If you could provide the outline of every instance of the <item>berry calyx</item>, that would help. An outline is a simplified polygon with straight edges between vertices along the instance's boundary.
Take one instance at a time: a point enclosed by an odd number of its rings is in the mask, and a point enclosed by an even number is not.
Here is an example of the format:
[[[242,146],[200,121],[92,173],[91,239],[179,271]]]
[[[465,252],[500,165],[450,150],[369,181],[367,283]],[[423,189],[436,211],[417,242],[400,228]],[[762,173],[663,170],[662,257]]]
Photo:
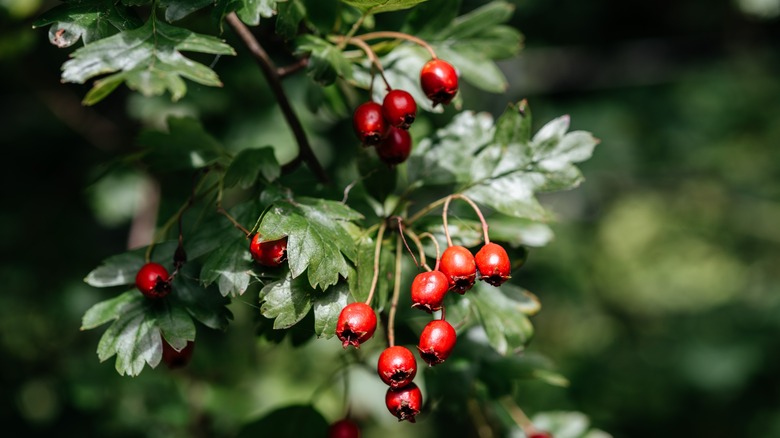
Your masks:
[[[429,313],[440,310],[445,296],[449,288],[449,284],[447,276],[440,271],[431,271],[418,274],[414,279],[411,286],[411,291],[412,307],[420,309]]]
[[[536,430],[529,435],[528,438],[553,438],[553,435],[548,432],[544,431]]]
[[[337,337],[342,341],[344,349],[349,345],[359,348],[359,345],[371,338],[375,331],[377,323],[376,315],[373,309],[367,304],[360,302],[356,302],[348,305],[342,310],[337,321],[336,332]]]
[[[448,280],[449,288],[457,293],[462,294],[471,289],[474,284],[476,276],[476,265],[474,257],[469,250],[462,246],[450,246],[444,252],[441,257],[440,264],[440,270],[444,273]]]
[[[353,115],[353,127],[356,134],[364,146],[378,145],[388,134],[389,126],[383,115],[381,105],[372,101],[364,103],[357,107]]]
[[[415,423],[415,417],[419,414],[422,404],[422,395],[420,390],[416,384],[412,383],[402,388],[389,388],[386,394],[385,402],[389,411],[401,421],[406,420]]]
[[[188,341],[186,345],[182,350],[178,351],[171,346],[165,339],[163,339],[162,360],[167,366],[170,369],[175,369],[185,367],[190,362],[194,348],[194,342]]]
[[[433,366],[443,362],[449,357],[456,343],[456,333],[453,327],[446,320],[433,320],[426,325],[421,334],[418,345],[418,350],[422,359],[430,366]]]
[[[348,418],[344,418],[335,422],[336,423],[331,424],[328,430],[328,438],[360,438],[361,434],[360,430],[357,424]]]
[[[250,243],[250,253],[255,261],[262,265],[270,267],[279,267],[287,258],[287,236],[281,239],[270,241],[260,241],[261,237],[259,233],[254,235]]]
[[[170,278],[167,270],[161,265],[157,263],[151,262],[142,266],[137,273],[135,280],[136,286],[140,292],[148,298],[157,299],[164,297],[171,291]]]
[[[480,279],[494,286],[499,286],[510,278],[511,267],[509,258],[507,253],[502,246],[492,243],[487,243],[479,250],[475,256],[476,267],[479,272]]]
[[[411,94],[403,90],[395,89],[388,92],[383,101],[382,106],[383,114],[386,120],[391,126],[402,129],[407,130],[414,121],[417,113],[417,106],[415,101]]]
[[[404,162],[410,156],[412,145],[412,140],[408,131],[394,127],[390,127],[389,134],[380,144],[376,146],[376,150],[379,157],[383,162],[389,165],[396,165]]]
[[[411,383],[417,372],[417,365],[416,360],[412,352],[407,348],[400,346],[394,346],[386,349],[381,353],[378,360],[377,371],[382,381],[392,388],[398,388],[403,387]]]
[[[450,103],[458,91],[458,78],[456,70],[448,62],[438,59],[434,59],[429,61],[421,68],[420,79],[422,90],[435,106],[440,103],[445,105]]]

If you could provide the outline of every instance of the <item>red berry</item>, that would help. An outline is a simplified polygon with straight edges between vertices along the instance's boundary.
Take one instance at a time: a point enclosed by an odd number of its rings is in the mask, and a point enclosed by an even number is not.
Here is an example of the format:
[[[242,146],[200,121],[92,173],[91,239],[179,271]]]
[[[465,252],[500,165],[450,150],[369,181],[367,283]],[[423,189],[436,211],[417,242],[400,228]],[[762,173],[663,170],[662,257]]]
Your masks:
[[[343,342],[344,349],[350,344],[359,349],[359,345],[371,338],[375,331],[377,323],[376,315],[373,309],[367,304],[360,302],[356,302],[348,305],[342,310],[337,321],[336,334],[339,339]]]
[[[528,438],[553,438],[553,435],[548,432],[544,431],[536,430],[529,435]]]
[[[433,320],[427,324],[421,333],[418,348],[421,358],[430,366],[441,363],[449,357],[456,343],[456,333],[453,327],[445,320]]]
[[[194,342],[188,341],[185,347],[180,351],[175,350],[168,342],[163,339],[162,361],[167,365],[169,369],[173,369],[185,367],[189,363],[193,353],[194,347]]]
[[[417,371],[417,365],[416,360],[412,352],[407,348],[400,346],[394,346],[386,349],[381,353],[378,360],[377,371],[382,381],[394,388],[398,388],[403,387],[411,383],[415,376]]]
[[[406,130],[414,122],[417,110],[417,106],[413,97],[407,92],[403,90],[395,89],[388,92],[383,101],[382,108],[384,117],[389,124],[394,127]]]
[[[434,106],[438,104],[449,104],[457,93],[458,89],[458,78],[457,73],[453,67],[445,61],[438,59],[433,59],[425,64],[421,69],[420,78],[422,89],[428,98],[432,100]]]
[[[412,141],[409,132],[400,128],[390,127],[389,135],[380,144],[376,146],[376,150],[379,157],[383,162],[389,165],[396,165],[404,162],[410,156],[412,145]]]
[[[422,272],[415,277],[411,286],[411,292],[412,306],[430,313],[441,309],[444,298],[449,288],[448,280],[446,275],[440,271]]]
[[[353,127],[357,136],[364,146],[377,145],[387,136],[388,132],[389,126],[383,115],[381,105],[373,101],[369,101],[358,106],[353,115]]]
[[[360,438],[361,434],[360,430],[357,424],[348,418],[344,418],[330,425],[328,432],[328,438]]]
[[[135,280],[136,286],[142,294],[149,298],[155,299],[164,297],[171,291],[170,278],[167,270],[161,265],[157,263],[151,262],[144,264],[137,273]]]
[[[412,383],[402,388],[389,388],[385,399],[388,410],[401,421],[406,420],[415,423],[415,416],[419,414],[422,404],[422,395],[420,390],[416,384]]]
[[[479,272],[480,279],[494,286],[499,286],[510,278],[511,265],[507,253],[502,246],[492,243],[487,243],[476,253],[475,258],[476,266]]]
[[[441,257],[440,264],[440,270],[444,273],[448,280],[450,290],[463,294],[470,289],[474,285],[476,274],[476,266],[474,257],[469,250],[461,246],[450,246],[444,252]]]
[[[250,245],[250,253],[255,261],[262,265],[270,267],[279,267],[287,258],[287,236],[281,239],[270,241],[260,241],[261,237],[259,233],[253,236]]]

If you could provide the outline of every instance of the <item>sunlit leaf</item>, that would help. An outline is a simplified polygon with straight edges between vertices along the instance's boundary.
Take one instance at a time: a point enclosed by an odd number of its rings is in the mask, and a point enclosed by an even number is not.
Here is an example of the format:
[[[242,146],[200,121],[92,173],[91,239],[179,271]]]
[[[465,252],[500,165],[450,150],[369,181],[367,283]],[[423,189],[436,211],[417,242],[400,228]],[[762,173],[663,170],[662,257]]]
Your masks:
[[[407,9],[426,1],[427,0],[341,0],[345,3],[358,8],[363,11],[370,11],[371,13],[375,13],[393,11]]]
[[[139,26],[143,23],[128,11],[126,7],[111,0],[87,0],[75,1],[71,0],[54,7],[39,17],[33,24],[34,28],[50,25],[49,36],[50,41],[53,45],[62,48],[73,45],[81,38],[85,45],[115,34],[120,31],[130,30]]]
[[[267,285],[260,291],[261,312],[266,318],[274,319],[274,329],[283,329],[288,328],[296,324],[308,314],[312,307],[315,290],[301,277],[294,279],[288,276],[281,280]]]
[[[220,291],[223,296],[243,294],[249,285],[251,269],[251,259],[248,249],[248,240],[242,236],[226,244],[212,252],[204,263],[200,275],[202,283],[206,286],[216,282]]]
[[[328,289],[325,293],[319,294],[315,297],[313,302],[314,316],[314,329],[317,336],[327,339],[331,338],[335,333],[337,321],[341,311],[348,303],[350,295],[349,286],[343,282],[335,286]]]

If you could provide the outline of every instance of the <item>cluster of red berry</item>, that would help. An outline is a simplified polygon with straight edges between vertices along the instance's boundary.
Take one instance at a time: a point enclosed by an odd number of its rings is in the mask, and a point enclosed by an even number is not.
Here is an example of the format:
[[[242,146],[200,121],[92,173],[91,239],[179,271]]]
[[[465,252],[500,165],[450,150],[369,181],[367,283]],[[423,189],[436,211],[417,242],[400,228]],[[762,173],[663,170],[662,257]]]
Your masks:
[[[382,104],[372,101],[365,102],[356,108],[353,115],[353,127],[358,138],[364,146],[374,146],[380,159],[388,165],[396,165],[406,161],[411,152],[412,140],[408,130],[415,119],[417,111],[417,105],[411,94],[406,91],[398,89],[390,89],[384,98]],[[448,62],[438,59],[433,59],[425,64],[421,70],[420,79],[422,90],[434,105],[450,103],[458,91],[458,78],[455,70]]]

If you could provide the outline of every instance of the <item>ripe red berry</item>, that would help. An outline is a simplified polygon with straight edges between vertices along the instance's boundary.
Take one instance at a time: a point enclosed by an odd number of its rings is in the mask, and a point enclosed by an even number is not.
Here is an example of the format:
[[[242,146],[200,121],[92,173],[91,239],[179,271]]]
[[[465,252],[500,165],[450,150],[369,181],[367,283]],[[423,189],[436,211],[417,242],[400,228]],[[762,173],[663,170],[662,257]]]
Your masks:
[[[479,250],[475,256],[476,267],[479,272],[480,279],[494,286],[499,286],[510,278],[511,267],[509,257],[503,247],[494,243],[487,243]]]
[[[389,126],[383,115],[381,105],[372,101],[364,103],[357,107],[353,115],[353,127],[357,136],[365,146],[377,145],[387,136],[388,132]]]
[[[544,431],[536,430],[529,435],[528,438],[553,438],[553,435],[548,432]]]
[[[469,250],[461,246],[450,246],[444,252],[441,257],[440,264],[440,270],[444,273],[448,280],[450,290],[463,294],[474,285],[476,274],[476,266],[474,257]]]
[[[377,371],[382,381],[393,388],[398,388],[403,387],[411,383],[415,376],[417,371],[417,365],[416,360],[412,352],[407,348],[400,346],[394,346],[386,349],[381,353],[378,360]]]
[[[415,120],[417,110],[417,106],[413,97],[407,92],[403,90],[395,89],[388,92],[383,101],[382,108],[384,117],[389,124],[394,127],[406,130]]]
[[[170,278],[167,270],[161,265],[157,263],[151,262],[144,264],[137,273],[135,280],[135,284],[139,291],[147,297],[155,299],[164,297],[171,291]]]
[[[434,106],[438,104],[449,104],[457,93],[458,89],[458,78],[457,73],[453,67],[445,61],[438,59],[434,59],[429,61],[421,68],[420,79],[422,89],[428,98],[432,100]]]
[[[163,339],[162,361],[167,365],[169,369],[173,369],[185,367],[190,362],[194,348],[194,342],[188,341],[185,347],[180,351],[175,350],[168,342]]]
[[[456,343],[456,333],[453,327],[445,320],[433,320],[426,325],[421,334],[419,339],[418,348],[421,358],[430,366],[441,363],[449,357]]]
[[[441,309],[444,298],[449,288],[448,280],[446,275],[440,271],[422,272],[415,277],[411,286],[411,291],[412,307],[420,309],[430,313]]]
[[[376,315],[373,309],[367,304],[360,302],[356,302],[348,305],[342,310],[337,321],[336,333],[337,337],[341,340],[345,349],[349,344],[359,349],[359,345],[371,338],[375,331],[377,323]]]
[[[250,245],[250,253],[255,261],[262,265],[270,267],[279,267],[287,258],[287,236],[281,239],[270,241],[260,241],[261,237],[259,233],[253,236]]]
[[[410,156],[412,145],[412,140],[408,131],[398,128],[390,127],[389,134],[380,144],[376,146],[376,150],[379,157],[383,162],[389,165],[396,165],[404,162]]]
[[[388,410],[401,421],[406,420],[415,423],[415,417],[419,414],[422,404],[422,395],[420,390],[416,384],[412,383],[402,388],[389,388],[385,399]]]
[[[360,438],[361,434],[360,430],[357,424],[348,418],[344,418],[330,425],[328,432],[328,438]]]

